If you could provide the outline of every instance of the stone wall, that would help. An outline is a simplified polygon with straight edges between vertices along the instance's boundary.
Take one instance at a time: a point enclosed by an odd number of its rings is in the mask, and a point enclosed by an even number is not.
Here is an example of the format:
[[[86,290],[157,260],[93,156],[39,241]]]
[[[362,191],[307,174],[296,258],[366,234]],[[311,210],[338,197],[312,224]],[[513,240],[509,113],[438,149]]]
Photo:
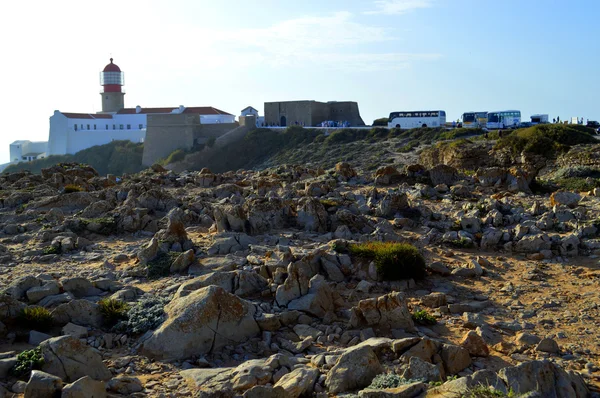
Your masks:
[[[198,116],[186,114],[149,114],[147,118],[147,130],[144,145],[144,150],[142,162],[144,166],[150,166],[158,160],[167,156],[177,149],[190,150],[194,144],[195,134],[200,125]]]
[[[149,114],[147,120],[147,128],[142,162],[144,166],[149,166],[161,159],[167,157],[174,151],[178,149],[189,150],[198,144],[204,144],[211,138],[218,138],[239,127],[237,123],[200,124],[198,115],[187,114]]]
[[[274,124],[280,126],[284,125],[289,126],[297,123],[306,126],[315,126],[326,120],[339,121],[346,121],[350,122],[351,126],[364,126],[365,124],[360,115],[358,105],[356,102],[345,101],[341,102],[329,102],[325,103],[316,101],[287,101],[283,102],[268,102],[264,104],[265,114],[265,124],[270,125]]]

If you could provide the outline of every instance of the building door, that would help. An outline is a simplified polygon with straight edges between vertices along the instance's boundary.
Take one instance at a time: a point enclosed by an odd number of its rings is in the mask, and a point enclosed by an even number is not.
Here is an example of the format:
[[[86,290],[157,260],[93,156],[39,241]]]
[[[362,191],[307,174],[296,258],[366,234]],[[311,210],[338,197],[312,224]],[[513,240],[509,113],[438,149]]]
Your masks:
[[[282,127],[286,127],[287,126],[286,122],[286,118],[285,116],[281,116],[280,122],[280,126]]]

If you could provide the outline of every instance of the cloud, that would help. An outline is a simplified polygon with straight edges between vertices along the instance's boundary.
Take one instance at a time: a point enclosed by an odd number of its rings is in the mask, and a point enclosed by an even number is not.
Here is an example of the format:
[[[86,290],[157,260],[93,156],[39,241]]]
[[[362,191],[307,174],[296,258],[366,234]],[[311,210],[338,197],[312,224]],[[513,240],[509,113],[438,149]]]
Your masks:
[[[416,9],[428,8],[433,7],[432,0],[378,0],[373,3],[377,9],[365,12],[365,14],[377,14],[394,15],[403,14],[407,13]]]
[[[374,45],[400,40],[393,30],[379,26],[371,26],[355,20],[350,12],[337,12],[328,15],[306,16],[277,22],[266,27],[221,30],[217,31],[200,27],[177,27],[178,35],[182,37],[202,37],[203,52],[188,52],[185,57],[188,68],[193,68],[200,62],[204,68],[221,68],[230,65],[247,67],[256,66],[275,68],[314,68],[369,71],[402,69],[408,67],[412,62],[422,60],[433,60],[439,58],[440,54],[379,53],[371,50]],[[173,51],[181,54],[175,42],[168,46],[160,46],[165,51]]]

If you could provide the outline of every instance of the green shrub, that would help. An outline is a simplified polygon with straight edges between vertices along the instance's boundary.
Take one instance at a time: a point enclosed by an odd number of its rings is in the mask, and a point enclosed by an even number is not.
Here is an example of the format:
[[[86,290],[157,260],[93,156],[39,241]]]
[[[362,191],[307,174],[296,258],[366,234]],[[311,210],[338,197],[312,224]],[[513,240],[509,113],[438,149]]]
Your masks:
[[[564,179],[560,179],[553,181],[561,188],[568,191],[585,192],[590,191],[596,188],[600,187],[600,180],[592,178],[566,178]]]
[[[387,117],[382,117],[384,118],[379,118],[374,120],[372,124],[373,127],[378,126],[380,126],[387,127],[389,120],[389,118]]]
[[[166,253],[161,251],[155,258],[147,263],[147,275],[149,279],[155,279],[168,276],[170,273],[170,268],[175,260],[181,253],[173,252]]]
[[[51,245],[46,247],[45,247],[42,252],[44,255],[55,254],[60,254],[61,251],[60,246]]]
[[[421,380],[405,379],[397,374],[391,373],[383,373],[376,376],[375,377],[367,388],[370,389],[383,389],[396,388],[402,385],[409,384],[420,381]]]
[[[28,350],[22,352],[17,355],[17,360],[16,364],[12,367],[10,373],[15,376],[19,378],[28,378],[31,370],[39,370],[44,363],[44,359],[41,350],[41,346],[34,349]]]
[[[164,160],[159,161],[162,165],[166,165],[181,161],[185,158],[186,153],[183,149],[178,149],[174,151]]]
[[[104,145],[100,145],[91,147],[78,152],[72,155],[54,155],[29,162],[21,162],[7,167],[3,173],[12,173],[24,170],[28,170],[36,174],[41,173],[41,169],[53,166],[54,165],[73,162],[92,166],[100,175],[112,174],[121,175],[124,173],[136,173],[144,169],[142,165],[143,144],[133,142],[126,140],[118,140]]]
[[[457,248],[470,248],[474,247],[474,244],[472,240],[464,237],[462,237],[458,239],[450,242],[451,245]]]
[[[516,398],[517,396],[511,388],[508,393],[497,390],[490,386],[479,385],[475,387],[470,388],[467,393],[463,394],[460,398]]]
[[[130,308],[128,304],[119,300],[107,298],[104,298],[98,302],[100,311],[103,317],[104,322],[107,326],[111,327],[115,325],[119,321],[127,318],[127,312]]]
[[[366,130],[361,130],[346,128],[336,130],[329,135],[325,140],[325,144],[330,145],[339,144],[352,142],[364,139],[367,135]]]
[[[374,261],[379,275],[385,280],[418,279],[423,279],[426,275],[425,259],[413,245],[407,243],[385,242],[365,242],[367,243],[351,244],[349,248],[351,254]]]
[[[558,154],[566,151],[572,146],[582,144],[593,144],[598,142],[592,135],[585,130],[581,130],[570,125],[548,124],[541,124],[525,129],[517,130],[505,137],[501,138],[496,142],[495,149],[506,149],[516,155],[525,152],[541,155],[547,157],[553,157]]]
[[[437,322],[437,320],[425,310],[420,310],[413,313],[412,317],[414,321],[421,325],[435,325]]]
[[[321,199],[320,202],[325,208],[326,210],[330,208],[331,207],[336,207],[340,205],[340,203],[335,200],[331,199]]]
[[[65,185],[64,189],[64,193],[66,193],[81,192],[85,190],[80,186],[72,184],[67,184],[69,185]]]
[[[113,328],[116,332],[132,334],[136,335],[141,334],[158,327],[163,322],[165,317],[164,308],[168,300],[158,297],[150,297],[144,296],[130,308],[127,314],[127,319],[121,321]]]
[[[32,307],[27,307],[21,311],[17,318],[18,323],[22,326],[28,329],[39,331],[43,332],[49,330],[52,326],[52,316],[50,311],[43,307],[37,306],[30,306]]]
[[[377,127],[373,127],[367,134],[367,139],[371,139],[376,140],[386,139],[389,135],[389,131],[387,128]]]

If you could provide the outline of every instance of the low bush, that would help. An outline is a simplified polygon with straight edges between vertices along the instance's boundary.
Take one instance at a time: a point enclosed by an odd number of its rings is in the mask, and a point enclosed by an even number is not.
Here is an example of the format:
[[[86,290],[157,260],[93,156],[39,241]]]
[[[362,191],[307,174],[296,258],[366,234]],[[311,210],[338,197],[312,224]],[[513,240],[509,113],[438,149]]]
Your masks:
[[[541,124],[525,129],[517,130],[506,136],[501,138],[496,142],[495,149],[506,149],[516,155],[525,152],[541,155],[547,157],[553,157],[558,154],[565,152],[572,146],[582,144],[593,144],[598,142],[592,135],[586,131],[569,125],[549,124]]]
[[[382,117],[384,118],[379,118],[374,120],[372,124],[373,127],[380,126],[387,127],[389,120],[389,118],[387,117]]]
[[[165,160],[160,162],[162,165],[166,165],[181,161],[185,158],[186,153],[185,151],[181,149],[176,149],[178,150],[173,151]]]
[[[137,173],[145,168],[142,164],[143,144],[139,143],[134,143],[127,140],[118,140],[107,144],[95,146],[88,148],[71,155],[53,155],[45,158],[32,161],[9,165],[4,171],[4,173],[13,173],[18,171],[27,170],[37,174],[41,173],[41,169],[45,168],[58,164],[71,162],[84,164],[92,166],[100,175],[112,174],[121,175],[124,173]]]
[[[168,276],[170,273],[170,268],[175,260],[181,253],[173,252],[166,253],[161,251],[155,258],[147,263],[147,275],[149,279],[155,279]]]
[[[67,184],[69,185],[65,185],[64,189],[64,193],[68,193],[79,192],[85,191],[83,190],[85,189],[80,186],[72,184]]]
[[[329,145],[346,143],[353,142],[359,140],[364,139],[368,134],[366,130],[361,130],[346,128],[336,130],[329,135],[325,140],[325,144]]]
[[[370,389],[383,389],[396,388],[402,385],[409,384],[420,380],[405,379],[397,374],[391,373],[383,373],[376,376],[375,377],[367,388]]]
[[[437,320],[425,310],[420,310],[413,313],[412,317],[414,321],[421,325],[435,325],[437,322]]]
[[[464,237],[459,238],[459,239],[449,242],[451,245],[457,248],[470,248],[474,247],[474,244],[472,240]]]
[[[42,251],[42,252],[44,255],[55,254],[60,254],[61,251],[60,246],[52,245],[45,247]]]
[[[145,296],[132,306],[127,313],[127,319],[118,322],[113,329],[117,332],[138,335],[157,328],[165,319],[164,306],[167,304],[168,300],[159,297]]]
[[[32,370],[39,370],[44,363],[44,359],[40,347],[38,347],[33,349],[24,351],[17,355],[17,361],[15,365],[11,368],[10,373],[16,377],[21,378],[27,379],[29,375]]]
[[[416,247],[410,244],[405,243],[387,242],[367,242],[365,243],[351,244],[349,250],[352,255],[374,261],[379,275],[385,280],[418,279],[423,279],[426,275],[426,271],[425,260]]]
[[[105,325],[111,327],[118,323],[119,321],[127,318],[127,312],[130,308],[128,304],[119,300],[107,298],[104,298],[98,302],[100,313],[102,314]]]
[[[596,178],[590,178],[592,177],[584,178],[579,178],[575,177],[573,178],[566,178],[555,180],[554,181],[559,187],[563,189],[568,191],[585,192],[590,191],[596,188],[600,187],[600,180]]]
[[[507,393],[497,390],[490,386],[479,385],[475,387],[470,388],[466,393],[461,396],[461,398],[517,398],[518,396],[512,389]]]
[[[17,318],[18,324],[28,329],[39,331],[43,332],[49,330],[52,326],[52,316],[50,311],[43,307],[37,306],[32,306],[24,309],[20,312]]]

